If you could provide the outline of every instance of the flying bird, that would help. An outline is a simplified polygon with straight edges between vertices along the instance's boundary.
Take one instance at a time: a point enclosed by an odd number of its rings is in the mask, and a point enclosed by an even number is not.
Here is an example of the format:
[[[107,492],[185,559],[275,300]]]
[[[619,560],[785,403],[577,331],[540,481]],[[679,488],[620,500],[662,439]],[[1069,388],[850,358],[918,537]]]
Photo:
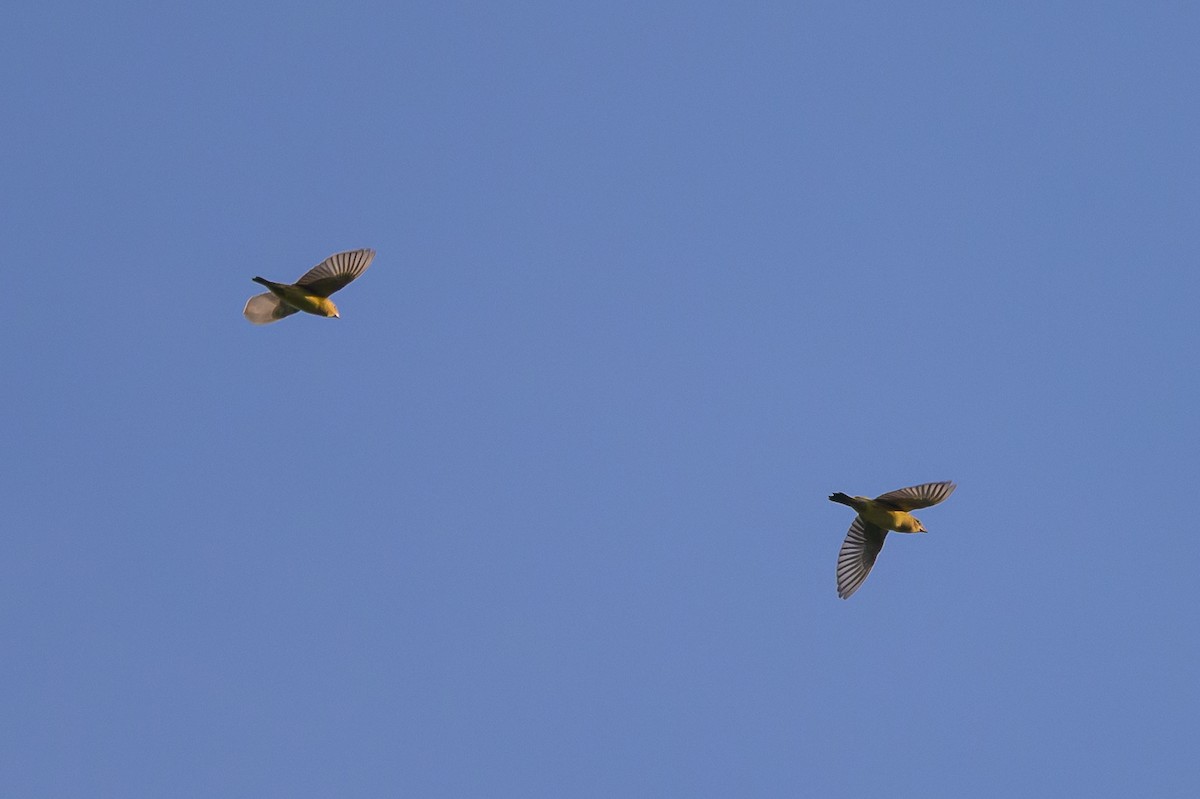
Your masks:
[[[862,585],[869,573],[884,543],[888,530],[906,533],[927,532],[922,523],[908,512],[937,504],[946,499],[956,488],[955,482],[945,481],[924,484],[888,492],[873,499],[861,496],[849,496],[840,492],[830,495],[829,500],[852,507],[858,514],[852,523],[839,553],[837,564],[837,591],[840,598],[848,598]]]
[[[266,324],[274,322],[300,311],[324,317],[340,318],[337,307],[328,299],[331,294],[343,288],[365,271],[375,255],[374,249],[360,249],[334,254],[306,273],[294,284],[276,283],[257,276],[252,280],[267,287],[268,292],[250,297],[244,309],[244,316],[253,324]]]

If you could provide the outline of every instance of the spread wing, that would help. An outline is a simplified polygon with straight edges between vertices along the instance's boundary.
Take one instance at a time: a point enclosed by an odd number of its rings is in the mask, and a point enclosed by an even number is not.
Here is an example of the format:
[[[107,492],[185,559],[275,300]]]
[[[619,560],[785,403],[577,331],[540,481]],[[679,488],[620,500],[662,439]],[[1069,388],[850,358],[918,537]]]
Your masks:
[[[286,317],[297,312],[297,309],[289,305],[271,293],[268,292],[250,297],[244,309],[244,315],[251,322],[255,324],[268,324]]]
[[[307,272],[295,284],[303,287],[316,296],[327,297],[344,287],[364,272],[371,262],[375,254],[374,249],[361,249],[334,254]]]
[[[928,507],[939,503],[946,499],[956,488],[956,484],[950,481],[944,481],[924,484],[900,489],[880,495],[875,501],[886,505],[896,510],[907,511]]]
[[[857,516],[850,527],[839,553],[837,564],[837,588],[839,597],[845,599],[852,595],[862,584],[868,575],[884,543],[887,530],[865,521],[861,516]]]

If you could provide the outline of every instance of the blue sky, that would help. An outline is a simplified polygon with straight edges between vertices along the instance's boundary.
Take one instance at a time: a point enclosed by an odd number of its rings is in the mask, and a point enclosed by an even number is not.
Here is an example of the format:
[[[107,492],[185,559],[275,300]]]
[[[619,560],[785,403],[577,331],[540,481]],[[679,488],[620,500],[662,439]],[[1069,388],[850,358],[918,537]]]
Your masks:
[[[1194,796],[1200,785],[1194,753],[1200,649],[1196,630],[1197,332],[1199,11],[1188,3],[563,3],[212,4],[23,4],[0,30],[3,254],[8,280],[0,441],[5,461],[0,627],[4,639],[0,793],[7,796]],[[948,502],[920,514],[931,534],[891,537],[866,585],[847,602],[836,598],[833,565],[851,517],[828,493],[870,494],[944,478],[960,484]],[[240,317],[254,275],[290,281],[336,250],[375,247],[371,270],[337,297],[342,320],[299,316],[259,329]]]

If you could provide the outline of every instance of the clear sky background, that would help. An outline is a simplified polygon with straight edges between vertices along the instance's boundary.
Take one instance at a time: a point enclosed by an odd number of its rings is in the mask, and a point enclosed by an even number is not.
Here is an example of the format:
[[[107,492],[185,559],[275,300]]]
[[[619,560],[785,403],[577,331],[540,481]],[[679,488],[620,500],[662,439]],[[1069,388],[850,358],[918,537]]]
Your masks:
[[[18,797],[1197,796],[1197,515],[1200,157],[1200,13],[1194,3],[438,3],[20,3],[0,28],[3,315],[0,795]],[[869,580],[848,602],[836,598],[833,566],[852,513],[826,499],[949,478],[960,487],[946,503],[921,513],[929,535],[891,536]],[[377,248],[366,275],[337,296],[341,321],[300,315],[260,329],[240,316],[255,275],[291,281],[333,251]]]

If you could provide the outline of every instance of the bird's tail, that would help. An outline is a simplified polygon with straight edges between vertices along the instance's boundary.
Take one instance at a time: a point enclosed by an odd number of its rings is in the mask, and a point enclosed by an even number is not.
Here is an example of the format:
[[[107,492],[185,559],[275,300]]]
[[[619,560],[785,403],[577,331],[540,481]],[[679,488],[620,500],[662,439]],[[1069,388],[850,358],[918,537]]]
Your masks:
[[[243,313],[248,320],[255,324],[267,324],[278,320],[297,312],[296,308],[292,307],[270,292],[266,292],[252,297],[248,300]]]
[[[252,277],[253,282],[261,284],[268,287],[271,285],[271,281],[269,281],[259,276]]]
[[[851,497],[841,492],[837,492],[829,495],[829,500],[838,503],[852,507],[854,507]]]

